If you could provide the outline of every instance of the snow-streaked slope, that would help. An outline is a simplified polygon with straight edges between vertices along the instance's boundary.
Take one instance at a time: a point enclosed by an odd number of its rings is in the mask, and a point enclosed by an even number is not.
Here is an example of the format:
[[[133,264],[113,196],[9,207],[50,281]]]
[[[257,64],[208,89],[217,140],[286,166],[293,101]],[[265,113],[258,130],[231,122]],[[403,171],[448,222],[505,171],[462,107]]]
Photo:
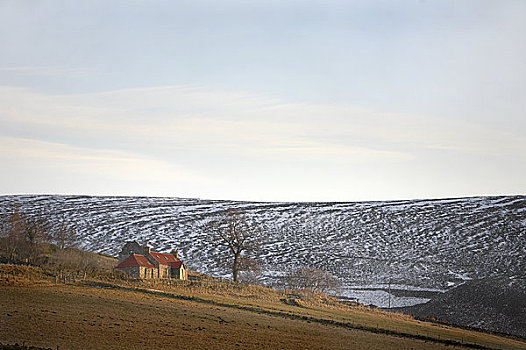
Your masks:
[[[207,217],[234,208],[245,213],[261,224],[263,240],[261,256],[264,262],[264,276],[268,283],[275,282],[281,271],[290,267],[305,265],[317,267],[329,271],[341,279],[345,286],[385,284],[391,279],[393,283],[418,287],[446,289],[468,279],[505,276],[522,279],[526,277],[526,196],[486,197],[455,199],[342,203],[259,203],[170,198],[63,196],[42,195],[22,195],[18,196],[0,196],[0,212],[5,215],[17,205],[23,213],[43,215],[52,221],[65,220],[73,223],[82,237],[80,248],[116,255],[125,241],[136,240],[140,243],[147,242],[157,250],[166,251],[177,246],[181,255],[191,268],[216,275],[221,274],[214,257],[220,252],[210,249],[201,226]]]

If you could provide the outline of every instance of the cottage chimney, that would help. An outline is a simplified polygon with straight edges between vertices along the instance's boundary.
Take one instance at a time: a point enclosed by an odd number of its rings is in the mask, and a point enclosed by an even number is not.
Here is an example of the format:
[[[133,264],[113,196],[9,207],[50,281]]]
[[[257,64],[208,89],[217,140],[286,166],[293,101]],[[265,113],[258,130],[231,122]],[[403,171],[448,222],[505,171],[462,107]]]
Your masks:
[[[148,253],[146,254],[150,254],[151,250],[151,248],[148,243],[147,241],[145,244],[145,251]]]
[[[176,248],[174,248],[171,253],[178,259],[178,252]]]

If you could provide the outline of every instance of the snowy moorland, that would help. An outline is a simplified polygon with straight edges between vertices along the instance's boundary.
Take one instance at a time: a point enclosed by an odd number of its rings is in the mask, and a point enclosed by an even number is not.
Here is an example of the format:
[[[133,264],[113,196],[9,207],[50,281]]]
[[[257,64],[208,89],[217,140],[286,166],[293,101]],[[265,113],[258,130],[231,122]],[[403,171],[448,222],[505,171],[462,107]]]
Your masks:
[[[289,269],[302,266],[316,267],[330,272],[342,282],[342,296],[385,307],[388,302],[387,284],[391,281],[391,306],[406,306],[425,302],[432,298],[433,293],[442,293],[469,280],[495,278],[519,281],[523,288],[526,275],[526,196],[483,197],[454,199],[340,203],[261,203],[171,198],[28,195],[0,196],[0,214],[6,215],[17,207],[25,214],[43,216],[52,222],[66,221],[75,227],[80,236],[79,247],[88,250],[117,255],[125,241],[135,240],[142,244],[148,242],[155,250],[168,251],[176,247],[190,268],[217,276],[229,276],[218,264],[222,253],[210,245],[203,227],[208,218],[234,208],[242,212],[259,227],[261,238],[262,279],[264,283],[279,284],[281,275]]]

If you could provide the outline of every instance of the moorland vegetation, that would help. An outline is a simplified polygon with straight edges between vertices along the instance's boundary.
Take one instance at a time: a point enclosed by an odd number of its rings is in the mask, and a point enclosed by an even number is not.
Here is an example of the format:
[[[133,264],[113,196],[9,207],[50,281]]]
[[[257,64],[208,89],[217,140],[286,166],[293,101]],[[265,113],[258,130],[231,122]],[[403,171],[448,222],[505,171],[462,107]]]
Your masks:
[[[188,281],[134,279],[114,269],[117,261],[114,257],[82,250],[75,247],[77,241],[75,233],[66,223],[55,227],[36,217],[25,217],[15,209],[11,215],[2,221],[0,279],[0,343],[12,347],[15,343],[53,349],[121,349],[177,346],[184,348],[272,348],[293,349],[316,348],[324,349],[369,348],[395,349],[400,348],[430,349],[447,347],[493,349],[526,349],[526,343],[519,340],[417,320],[408,315],[394,314],[355,303],[346,303],[324,293],[308,282],[310,275],[316,275],[315,271],[302,270],[290,272],[291,288],[277,289],[265,286],[216,278],[191,270]]]

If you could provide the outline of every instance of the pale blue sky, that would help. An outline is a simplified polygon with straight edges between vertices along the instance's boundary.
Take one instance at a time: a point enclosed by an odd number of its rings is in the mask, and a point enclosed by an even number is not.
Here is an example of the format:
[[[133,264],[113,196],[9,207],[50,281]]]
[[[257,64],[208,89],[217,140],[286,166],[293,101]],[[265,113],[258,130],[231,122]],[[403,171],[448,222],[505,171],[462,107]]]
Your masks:
[[[526,3],[522,1],[248,1],[0,1],[0,193],[61,193],[170,196],[228,199],[285,201],[334,201],[446,197],[526,193],[526,48]]]

